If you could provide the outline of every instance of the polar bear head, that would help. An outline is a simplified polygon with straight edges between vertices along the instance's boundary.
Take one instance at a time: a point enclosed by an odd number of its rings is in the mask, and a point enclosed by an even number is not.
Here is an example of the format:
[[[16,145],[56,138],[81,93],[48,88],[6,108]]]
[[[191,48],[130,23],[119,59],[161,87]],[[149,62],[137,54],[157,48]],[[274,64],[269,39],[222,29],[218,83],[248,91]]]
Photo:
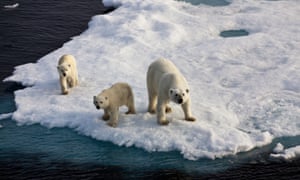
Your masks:
[[[108,96],[104,95],[106,94],[101,93],[97,96],[95,96],[93,97],[94,105],[95,105],[97,109],[106,109],[109,105],[109,100]]]
[[[182,89],[174,88],[170,88],[169,91],[169,96],[170,100],[178,104],[184,104],[189,98],[189,89]]]
[[[65,77],[67,77],[71,75],[71,64],[64,63],[57,66],[58,73],[59,71],[60,76]]]

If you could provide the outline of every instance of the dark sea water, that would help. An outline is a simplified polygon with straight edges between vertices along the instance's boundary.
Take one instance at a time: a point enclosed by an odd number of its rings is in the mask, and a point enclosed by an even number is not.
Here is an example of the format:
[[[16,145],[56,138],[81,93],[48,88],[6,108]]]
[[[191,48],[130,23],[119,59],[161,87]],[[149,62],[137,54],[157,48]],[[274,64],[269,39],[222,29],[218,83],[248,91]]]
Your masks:
[[[81,135],[68,128],[56,128],[48,129],[39,125],[19,126],[11,118],[0,120],[0,179],[156,179],[160,178],[167,179],[294,179],[300,179],[300,159],[287,162],[271,162],[268,156],[278,141],[286,147],[297,145],[300,137],[286,137],[274,140],[272,144],[249,152],[217,160],[201,159],[197,161],[186,160],[177,152],[155,152],[150,153],[134,147],[129,148],[116,146],[111,143],[99,141]],[[14,91],[22,87],[15,83],[2,83],[3,79],[12,74],[14,67],[21,64],[37,61],[41,57],[62,46],[64,42],[69,41],[71,37],[78,35],[85,30],[90,19],[93,15],[111,12],[112,8],[103,7],[100,0],[81,1],[77,0],[19,0],[20,7],[11,10],[7,10],[1,7],[8,4],[13,4],[17,1],[0,0],[0,114],[13,112],[16,108],[14,102]],[[214,0],[214,4],[220,1]]]

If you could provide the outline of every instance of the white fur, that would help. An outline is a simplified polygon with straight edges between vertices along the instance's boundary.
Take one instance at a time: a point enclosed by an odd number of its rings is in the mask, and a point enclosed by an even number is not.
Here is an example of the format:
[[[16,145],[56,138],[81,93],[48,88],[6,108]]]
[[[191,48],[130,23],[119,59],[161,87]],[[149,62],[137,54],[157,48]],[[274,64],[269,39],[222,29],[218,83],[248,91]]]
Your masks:
[[[118,123],[118,117],[119,107],[124,105],[128,107],[128,112],[127,110],[126,114],[135,114],[134,97],[131,87],[126,83],[116,83],[109,88],[104,90],[96,96],[93,97],[94,103],[97,109],[102,109],[104,110],[104,114],[102,118],[104,120],[109,120],[108,123],[109,126],[116,127]]]
[[[181,105],[185,115],[185,120],[190,121],[195,121],[195,117],[192,117],[190,106],[190,92],[188,84],[184,77],[172,62],[168,60],[164,59],[159,59],[155,61],[149,66],[147,74],[147,86],[149,99],[148,112],[153,113],[157,112],[157,120],[159,124],[165,125],[170,122],[166,119],[166,112],[170,112],[171,108],[166,105],[171,101]]]
[[[71,55],[63,55],[59,60],[57,68],[59,75],[60,79],[60,83],[61,89],[62,94],[68,94],[69,92],[69,88],[71,88],[78,85],[78,74],[77,69],[76,62],[75,58]]]

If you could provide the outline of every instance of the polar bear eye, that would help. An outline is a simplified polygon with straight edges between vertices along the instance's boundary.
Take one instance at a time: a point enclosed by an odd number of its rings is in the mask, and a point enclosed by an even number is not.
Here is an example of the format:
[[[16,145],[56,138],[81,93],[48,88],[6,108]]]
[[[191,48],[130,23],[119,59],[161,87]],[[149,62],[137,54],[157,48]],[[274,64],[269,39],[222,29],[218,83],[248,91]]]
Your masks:
[[[103,104],[103,101],[100,101],[100,104]]]
[[[189,89],[186,89],[186,92],[189,93]]]
[[[182,96],[185,96],[184,92],[183,94],[182,92]]]

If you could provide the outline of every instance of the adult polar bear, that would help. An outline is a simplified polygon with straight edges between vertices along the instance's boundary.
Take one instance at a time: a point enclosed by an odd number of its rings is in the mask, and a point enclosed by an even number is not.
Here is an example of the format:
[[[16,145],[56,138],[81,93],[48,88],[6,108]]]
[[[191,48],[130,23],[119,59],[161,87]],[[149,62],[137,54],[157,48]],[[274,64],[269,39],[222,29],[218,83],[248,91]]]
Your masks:
[[[153,62],[149,67],[147,73],[147,86],[149,101],[148,112],[153,113],[157,112],[157,122],[162,125],[166,125],[170,122],[166,118],[166,112],[170,112],[171,108],[166,105],[171,101],[180,104],[184,112],[185,120],[189,121],[193,121],[197,120],[192,116],[190,105],[191,103],[188,84],[186,80],[180,72],[172,62],[166,59],[161,58]]]

